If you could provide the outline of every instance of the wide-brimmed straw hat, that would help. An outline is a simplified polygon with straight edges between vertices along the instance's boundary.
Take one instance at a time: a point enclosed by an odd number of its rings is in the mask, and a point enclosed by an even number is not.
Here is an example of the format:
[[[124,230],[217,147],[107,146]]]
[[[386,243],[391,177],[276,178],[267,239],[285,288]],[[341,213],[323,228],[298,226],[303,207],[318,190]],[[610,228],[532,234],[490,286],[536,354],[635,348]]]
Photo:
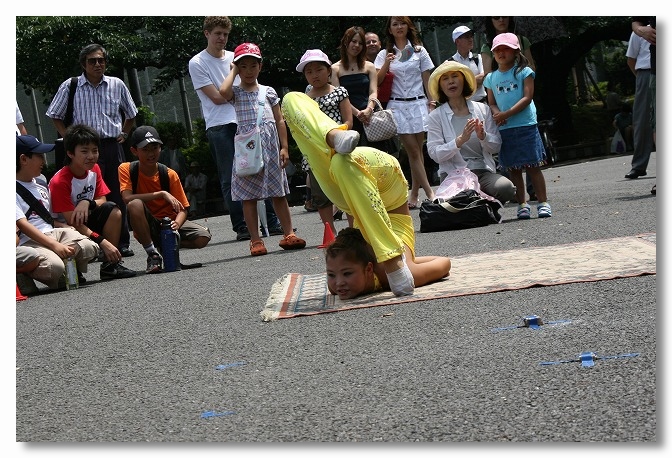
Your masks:
[[[466,98],[473,96],[477,86],[475,76],[469,67],[455,61],[445,61],[434,70],[430,76],[428,85],[429,87],[429,94],[432,100],[438,101],[441,93],[439,86],[440,79],[442,75],[448,72],[461,72],[464,77],[464,82],[470,90]]]

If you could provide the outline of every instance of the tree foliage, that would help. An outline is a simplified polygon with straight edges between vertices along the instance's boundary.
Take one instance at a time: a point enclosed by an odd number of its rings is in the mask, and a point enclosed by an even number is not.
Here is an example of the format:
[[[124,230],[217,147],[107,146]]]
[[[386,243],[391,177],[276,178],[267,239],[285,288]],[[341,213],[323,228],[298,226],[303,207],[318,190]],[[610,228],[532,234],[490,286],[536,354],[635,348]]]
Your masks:
[[[49,102],[62,81],[82,71],[78,62],[79,51],[89,43],[100,43],[109,53],[108,74],[119,76],[126,70],[154,67],[162,70],[152,83],[154,93],[163,91],[177,78],[188,75],[188,60],[206,46],[202,16],[114,17],[69,16],[65,17],[38,17],[18,16],[16,20],[16,54],[18,83],[39,90]],[[335,61],[339,58],[338,47],[344,31],[353,24],[382,34],[386,17],[344,16],[340,17],[276,16],[255,17],[231,17],[233,25],[227,49],[234,49],[238,44],[249,41],[257,43],[265,57],[263,70],[259,80],[277,87],[285,86],[295,88],[304,84],[302,76],[294,70],[299,56],[307,49],[320,48]],[[455,17],[421,18],[434,26],[453,23]]]
[[[77,59],[81,48],[90,43],[100,43],[109,53],[108,74],[122,77],[125,71],[150,67],[161,69],[152,83],[152,93],[165,91],[176,78],[188,75],[188,60],[206,46],[202,16],[160,16],[156,17],[134,16],[86,16],[40,17],[18,16],[16,20],[16,42],[17,82],[27,90],[32,87],[43,94],[48,105],[59,85],[70,76],[82,73]],[[264,60],[260,81],[276,88],[286,87],[301,91],[305,85],[302,75],[295,71],[298,58],[307,49],[320,48],[334,61],[339,59],[338,46],[345,30],[353,24],[377,32],[384,44],[386,17],[360,16],[317,17],[313,16],[250,16],[231,18],[233,25],[227,50],[247,41],[255,42],[260,46]],[[535,99],[544,110],[558,117],[565,130],[571,126],[570,99],[571,69],[588,55],[595,44],[605,40],[627,41],[631,31],[629,17],[596,17],[572,16],[559,18],[566,32],[563,36],[532,43],[531,49],[537,63],[537,75],[535,81]],[[470,23],[478,18],[439,16],[413,17],[425,35],[438,27],[449,27],[457,23]],[[624,59],[623,71],[627,72]]]

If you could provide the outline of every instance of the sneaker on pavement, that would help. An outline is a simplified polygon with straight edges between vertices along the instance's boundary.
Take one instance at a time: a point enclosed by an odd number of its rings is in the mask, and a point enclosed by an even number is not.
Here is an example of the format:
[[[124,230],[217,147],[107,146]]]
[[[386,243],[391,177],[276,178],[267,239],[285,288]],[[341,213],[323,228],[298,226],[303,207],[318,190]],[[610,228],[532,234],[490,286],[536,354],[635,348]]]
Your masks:
[[[119,250],[123,258],[124,257],[129,257],[134,256],[134,251],[128,247],[123,247],[119,249]]]
[[[16,276],[16,282],[18,287],[20,291],[24,296],[28,296],[33,295],[39,293],[39,289],[32,278],[27,275],[19,272]]]
[[[282,227],[278,226],[277,227],[269,228],[269,235],[273,236],[276,235],[284,235],[284,233]]]
[[[100,280],[109,280],[121,278],[128,278],[136,276],[136,272],[132,270],[127,268],[122,265],[123,261],[116,262],[118,263],[105,262],[101,265],[100,272]]]
[[[250,234],[246,226],[244,226],[244,227],[238,230],[237,233],[236,240],[239,241],[250,240],[251,238]]]
[[[517,216],[518,219],[530,219],[530,205],[526,203],[521,205],[520,204],[518,205]]]
[[[552,215],[551,208],[549,204],[545,202],[544,202],[537,205],[538,218],[544,218],[551,217]]]
[[[154,252],[148,256],[147,261],[147,267],[146,272],[147,274],[158,273],[162,272],[162,262],[163,260],[161,256],[158,252]]]

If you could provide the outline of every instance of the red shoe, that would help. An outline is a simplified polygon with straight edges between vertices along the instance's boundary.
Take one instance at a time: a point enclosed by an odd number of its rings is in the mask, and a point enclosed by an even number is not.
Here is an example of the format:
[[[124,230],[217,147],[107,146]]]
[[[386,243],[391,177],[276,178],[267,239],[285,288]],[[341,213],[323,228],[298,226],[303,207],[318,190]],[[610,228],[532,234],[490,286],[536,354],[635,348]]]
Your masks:
[[[252,256],[256,256],[265,255],[267,254],[267,250],[262,240],[259,240],[255,241],[251,241],[250,244],[250,251]]]
[[[306,246],[306,241],[297,237],[294,233],[284,237],[279,243],[280,247],[286,250],[301,249]]]

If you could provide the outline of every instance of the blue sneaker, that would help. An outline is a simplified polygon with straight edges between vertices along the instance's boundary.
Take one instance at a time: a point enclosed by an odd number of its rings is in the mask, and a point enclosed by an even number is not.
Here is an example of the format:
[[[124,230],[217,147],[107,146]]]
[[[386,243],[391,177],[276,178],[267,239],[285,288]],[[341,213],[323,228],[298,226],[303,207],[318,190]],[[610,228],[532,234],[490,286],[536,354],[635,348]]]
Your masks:
[[[530,219],[531,215],[531,208],[529,204],[525,203],[526,204],[520,204],[518,205],[517,216],[518,219]]]

